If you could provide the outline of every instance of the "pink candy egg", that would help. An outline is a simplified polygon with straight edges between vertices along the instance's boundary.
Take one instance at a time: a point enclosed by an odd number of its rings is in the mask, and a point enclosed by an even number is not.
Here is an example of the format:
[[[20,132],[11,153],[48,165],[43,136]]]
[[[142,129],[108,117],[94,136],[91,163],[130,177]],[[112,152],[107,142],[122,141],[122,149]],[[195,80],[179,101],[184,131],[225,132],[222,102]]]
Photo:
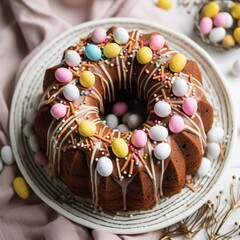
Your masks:
[[[178,115],[175,115],[171,117],[169,121],[169,128],[173,133],[177,133],[181,132],[184,128],[184,121],[182,117]]]
[[[128,109],[128,105],[124,102],[120,101],[121,102],[118,102],[113,105],[112,110],[113,114],[114,114],[119,117],[123,116],[126,112],[127,114]]]
[[[34,156],[35,161],[40,165],[43,166],[47,166],[48,164],[48,160],[46,154],[43,152],[36,152]]]
[[[163,47],[165,43],[165,39],[160,35],[155,35],[153,36],[152,36],[149,42],[149,45],[151,49],[157,51],[163,48]]]
[[[106,39],[106,30],[102,28],[96,28],[93,32],[91,38],[93,42],[99,44],[97,43],[101,43],[105,41]]]
[[[188,115],[190,116],[194,115],[197,111],[197,103],[196,99],[192,97],[187,97],[189,98],[184,99],[182,106],[183,111]]]
[[[73,73],[72,75],[71,71],[66,68],[62,67],[58,68],[55,72],[55,77],[58,81],[62,83],[66,83],[70,82],[73,78]]]
[[[141,148],[145,146],[147,142],[147,137],[146,133],[142,130],[138,130],[134,132],[131,140],[133,145],[138,148]]]
[[[202,34],[207,35],[211,31],[213,27],[213,23],[211,18],[207,17],[203,17],[200,21],[199,23],[200,31]]]
[[[61,118],[65,116],[67,112],[67,110],[66,106],[60,103],[55,103],[57,104],[54,104],[51,108],[50,112],[53,117],[57,119]]]
[[[216,27],[224,27],[226,25],[227,19],[226,14],[223,12],[218,13],[213,19],[213,22]]]

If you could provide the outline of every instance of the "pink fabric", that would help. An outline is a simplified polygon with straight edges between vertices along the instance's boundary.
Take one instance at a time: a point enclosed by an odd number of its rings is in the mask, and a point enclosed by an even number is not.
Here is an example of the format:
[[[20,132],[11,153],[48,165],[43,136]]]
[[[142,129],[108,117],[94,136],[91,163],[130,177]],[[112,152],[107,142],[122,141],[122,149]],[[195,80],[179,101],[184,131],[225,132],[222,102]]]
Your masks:
[[[53,0],[36,0],[32,1],[26,0],[1,0],[0,13],[0,63],[1,69],[0,74],[0,104],[1,108],[0,119],[0,147],[9,142],[8,133],[8,122],[11,100],[17,80],[17,74],[19,74],[26,64],[42,46],[59,34],[74,25],[90,20],[111,17],[131,17],[148,19],[167,26],[171,25],[173,20],[168,18],[167,13],[153,5],[151,1],[143,0]],[[21,175],[16,165],[11,166],[6,166],[0,176],[0,239],[7,240],[12,240],[16,239],[21,240],[40,240],[44,239],[51,240],[61,240],[74,239],[88,240],[93,239],[98,240],[117,240],[121,239],[130,240],[134,239],[143,240],[155,240],[159,239],[161,235],[161,231],[153,232],[136,236],[119,236],[101,231],[97,230],[91,230],[74,223],[60,215],[45,204],[33,192],[28,200],[22,200],[14,194],[12,186],[13,179],[17,176]]]

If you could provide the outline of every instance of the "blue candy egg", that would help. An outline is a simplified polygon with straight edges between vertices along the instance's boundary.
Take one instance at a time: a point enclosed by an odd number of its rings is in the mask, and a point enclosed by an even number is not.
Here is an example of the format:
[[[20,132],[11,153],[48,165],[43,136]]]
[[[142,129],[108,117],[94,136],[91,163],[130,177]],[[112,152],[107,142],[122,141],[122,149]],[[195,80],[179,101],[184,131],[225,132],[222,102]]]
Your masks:
[[[89,59],[93,61],[97,61],[101,59],[101,53],[102,55],[100,48],[97,46],[93,44],[88,44],[85,49],[85,53],[88,59]]]

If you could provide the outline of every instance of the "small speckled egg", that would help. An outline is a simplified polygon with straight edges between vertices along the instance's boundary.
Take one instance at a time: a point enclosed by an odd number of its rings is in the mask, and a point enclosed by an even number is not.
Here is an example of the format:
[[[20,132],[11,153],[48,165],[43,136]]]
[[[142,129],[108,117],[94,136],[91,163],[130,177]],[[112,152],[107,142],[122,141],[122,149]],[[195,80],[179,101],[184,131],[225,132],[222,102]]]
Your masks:
[[[22,177],[18,177],[14,179],[13,183],[13,187],[16,193],[20,198],[25,199],[29,198],[30,194],[29,188],[24,178]]]
[[[163,36],[159,35],[155,35],[151,37],[149,43],[150,48],[155,51],[158,51],[162,49],[165,43],[165,40]]]
[[[78,66],[81,61],[81,57],[80,57],[79,53],[73,50],[70,50],[66,52],[64,57],[65,61],[66,62],[68,66],[73,67]]]
[[[106,30],[102,28],[96,28],[93,32],[91,36],[92,41],[97,44],[101,43],[105,41],[107,36]]]
[[[140,48],[137,54],[137,61],[141,64],[145,64],[149,63],[152,59],[153,55],[151,48],[145,46],[141,48]]]
[[[169,67],[172,72],[181,72],[184,68],[187,62],[186,56],[184,54],[179,53],[175,54],[170,60],[169,63]]]
[[[227,22],[227,18],[225,13],[223,12],[221,12],[217,14],[213,19],[213,24],[217,27],[223,27],[225,26]]]
[[[126,132],[130,131],[129,127],[128,126],[124,124],[121,124],[117,126],[117,129],[121,132]]]
[[[0,153],[1,153],[1,157],[3,161],[6,165],[12,165],[15,161],[12,150],[11,146],[7,145],[6,145],[2,147]]]
[[[92,87],[95,83],[95,76],[92,72],[88,71],[83,71],[80,77],[80,83],[83,87],[88,88]]]
[[[4,167],[4,163],[1,157],[0,158],[0,173],[1,173]]]
[[[69,82],[73,79],[73,75],[71,71],[66,68],[62,67],[58,68],[55,72],[55,78],[60,82],[65,84]]]
[[[235,28],[233,34],[234,38],[238,44],[239,42],[240,44],[240,27],[236,27],[238,28]]]
[[[65,105],[61,103],[57,103],[55,104],[51,107],[50,112],[53,117],[57,119],[62,118],[66,115],[67,111],[67,109]]]
[[[171,148],[169,144],[167,143],[159,143],[154,149],[154,155],[157,159],[162,160],[163,160],[169,157],[171,152]]]
[[[96,131],[96,127],[95,123],[91,122],[93,121],[88,120],[84,120],[79,124],[78,129],[78,130],[80,134],[81,135],[85,137],[90,137],[94,135]]]
[[[128,112],[125,114],[124,115],[122,118],[122,122],[125,124],[127,124],[127,122],[129,117],[132,113],[133,112]]]
[[[174,95],[178,97],[182,97],[186,95],[188,91],[188,85],[186,81],[187,80],[181,79],[183,78],[178,78],[172,85],[172,90]]]
[[[129,35],[126,29],[122,28],[123,27],[119,27],[115,29],[113,33],[113,37],[115,42],[121,45],[122,44],[123,44],[127,43],[129,39]]]
[[[113,171],[113,166],[112,162],[110,158],[103,156],[105,157],[102,157],[98,160],[97,165],[97,170],[99,174],[103,177],[107,177],[111,175]]]
[[[235,41],[232,35],[227,34],[222,41],[223,46],[226,46],[231,47],[235,45]]]
[[[125,139],[119,138],[115,138],[112,142],[112,150],[115,155],[120,158],[123,158],[127,156],[129,150],[128,147],[127,143],[123,140]]]
[[[198,170],[197,169],[197,174],[199,177],[203,177],[207,175],[209,172],[211,168],[211,162],[208,158],[204,157],[203,156],[201,164]]]
[[[131,113],[133,114],[129,115],[127,122],[128,127],[131,129],[135,129],[139,127],[140,127],[143,122],[143,117],[139,114],[135,113]]]
[[[223,138],[224,134],[224,130],[220,127],[213,127],[213,128],[209,130],[207,134],[207,138],[208,142],[217,142],[217,143],[221,141]]]
[[[233,19],[231,15],[227,12],[224,12],[226,18],[226,22],[224,26],[222,27],[227,28],[231,28],[233,24]]]
[[[85,49],[85,53],[88,59],[90,59],[92,61],[97,61],[101,59],[102,52],[101,51],[99,47],[93,44],[88,44]]]
[[[156,126],[151,127],[148,134],[149,134],[149,136],[152,140],[157,141],[162,141],[166,140],[168,136],[168,132],[167,128],[166,128],[163,126],[156,125]]]
[[[37,164],[38,164],[42,166],[47,166],[48,164],[48,159],[45,153],[40,151],[38,152],[37,152],[34,154],[34,158]]]
[[[63,89],[63,94],[66,99],[70,101],[76,101],[79,97],[80,95],[79,90],[77,86],[72,84],[70,84],[66,86]]]
[[[220,153],[220,147],[218,143],[211,142],[213,143],[209,143],[207,144],[206,155],[210,160],[213,160],[219,157]]]
[[[209,34],[209,38],[211,42],[219,42],[223,40],[226,35],[226,30],[222,27],[215,27],[217,28],[213,28],[212,30]]]
[[[120,51],[120,46],[118,44],[114,43],[109,43],[105,45],[103,49],[103,51],[104,55],[108,58],[114,58],[119,55]]]
[[[29,144],[30,147],[33,152],[38,152],[40,149],[39,143],[36,135],[34,134],[35,135],[31,135],[28,140]]]
[[[211,18],[207,17],[203,17],[203,19],[202,17],[199,23],[200,32],[205,35],[209,34],[209,31],[210,33],[213,27],[213,23]]]
[[[203,12],[203,16],[212,18],[216,16],[219,12],[220,11],[220,7],[218,3],[214,2],[211,2],[209,3],[204,7]]]
[[[128,106],[126,102],[120,101],[118,102],[117,102],[113,105],[112,110],[112,111],[116,116],[120,117],[127,113],[128,109]]]
[[[146,146],[147,141],[147,137],[146,133],[142,130],[138,130],[134,132],[132,136],[131,141],[134,146],[138,148],[144,148],[142,147]]]
[[[159,7],[166,10],[170,9],[173,5],[173,0],[158,0],[157,5]]]
[[[161,101],[157,102],[154,106],[154,111],[156,115],[163,118],[169,116],[169,115],[171,112],[171,108],[170,104],[164,101]]]
[[[230,11],[232,16],[234,17],[232,18],[239,19],[240,19],[240,4],[234,4],[232,8],[231,7],[231,11]]]
[[[236,60],[233,65],[232,69],[232,73],[237,76],[239,76],[240,74],[240,60]]]
[[[182,131],[183,130],[185,125],[184,126],[184,121],[182,117],[178,115],[175,115],[171,117],[169,121],[169,127],[170,131],[174,133],[178,133]]]
[[[117,116],[113,114],[108,114],[105,119],[106,120],[106,124],[111,128],[113,129],[117,128],[117,127],[119,123]]]
[[[195,114],[196,114],[198,106],[197,103],[196,99],[192,97],[187,97],[189,98],[185,98],[183,101],[182,108],[185,113],[190,116],[191,116]]]

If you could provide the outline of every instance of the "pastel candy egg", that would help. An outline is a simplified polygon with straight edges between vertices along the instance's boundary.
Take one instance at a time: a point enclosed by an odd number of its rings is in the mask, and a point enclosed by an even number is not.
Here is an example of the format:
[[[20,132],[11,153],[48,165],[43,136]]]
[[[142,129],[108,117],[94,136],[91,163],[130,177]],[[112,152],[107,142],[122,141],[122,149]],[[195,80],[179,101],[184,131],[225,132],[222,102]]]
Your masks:
[[[43,152],[40,151],[35,153],[34,158],[37,164],[38,164],[42,166],[47,166],[48,164],[48,160],[46,154]]]
[[[200,32],[205,35],[206,35],[211,31],[213,27],[213,23],[211,18],[208,17],[204,17],[200,20],[199,24]]]
[[[227,12],[224,12],[226,20],[226,22],[224,26],[222,27],[227,28],[231,28],[233,24],[233,19],[231,15]]]
[[[235,45],[235,41],[233,37],[234,36],[227,34],[229,35],[226,35],[222,41],[222,44],[225,46],[231,47]]]
[[[1,153],[1,157],[3,161],[6,165],[12,165],[15,161],[12,150],[11,146],[7,145],[6,145],[2,147],[0,153]]]
[[[234,17],[232,18],[239,19],[240,19],[240,4],[234,4],[232,8],[231,7],[231,11],[230,11],[232,16]]]
[[[113,129],[117,128],[119,122],[117,116],[113,114],[108,114],[105,119],[106,120],[106,124],[111,128]]]
[[[132,113],[133,114],[129,115],[127,122],[128,127],[131,129],[135,129],[139,127],[140,127],[143,122],[143,118],[140,114]]]
[[[196,115],[198,104],[197,106],[197,102],[196,99],[192,97],[187,97],[189,98],[185,98],[183,101],[182,108],[185,113],[190,116],[194,115],[195,113]]]
[[[211,42],[219,42],[223,40],[226,34],[226,30],[222,27],[215,27],[217,28],[213,28],[209,35],[209,38]]]
[[[221,141],[223,138],[224,134],[224,130],[220,127],[213,127],[213,128],[209,130],[207,134],[207,138],[208,142],[217,142],[217,143]]]
[[[66,52],[64,58],[65,58],[65,62],[66,62],[68,66],[73,67],[78,66],[81,61],[81,57],[80,57],[79,53],[73,50],[70,50]]]
[[[80,95],[79,90],[77,86],[72,84],[68,84],[70,85],[65,86],[63,90],[63,94],[66,99],[70,101],[74,101],[78,99]]]
[[[20,198],[25,199],[29,198],[30,193],[29,188],[24,178],[22,177],[18,177],[14,179],[13,183],[13,187],[16,193]]]
[[[216,16],[219,12],[220,11],[220,7],[218,3],[214,2],[211,2],[209,3],[204,7],[203,12],[203,16],[212,18]]]
[[[169,67],[172,72],[181,72],[184,68],[187,62],[186,56],[184,54],[178,53],[174,55],[169,62]]]
[[[95,123],[91,122],[93,121],[88,120],[84,120],[79,124],[78,129],[78,130],[80,134],[81,135],[85,137],[90,137],[94,135],[96,131],[96,127]]]
[[[71,71],[66,68],[62,67],[58,68],[55,72],[55,78],[60,82],[65,84],[69,82],[73,79],[73,75]]]
[[[40,149],[39,143],[36,135],[34,134],[35,135],[31,135],[28,140],[28,142],[30,147],[33,152],[38,152]]]
[[[157,5],[159,7],[163,9],[167,10],[171,8],[173,4],[173,0],[158,0]]]
[[[216,143],[212,142],[214,143],[209,143],[207,144],[206,155],[210,160],[213,160],[219,157],[220,153],[220,147],[218,143]]]
[[[62,118],[66,115],[67,111],[67,109],[65,105],[61,103],[57,103],[55,104],[51,107],[50,112],[53,117],[57,119]]]
[[[1,173],[4,167],[4,163],[1,157],[0,158],[0,173]]]
[[[175,115],[171,117],[169,121],[169,129],[172,131],[170,132],[177,133],[181,132],[184,128],[184,121],[182,117],[178,115]]]
[[[122,28],[123,27],[119,27],[115,29],[113,33],[113,37],[115,42],[121,45],[122,44],[123,44],[127,43],[129,39],[129,35],[126,29]]]
[[[158,51],[163,48],[163,47],[165,43],[165,39],[160,35],[155,35],[151,37],[149,43],[150,48],[155,51]]]
[[[102,55],[100,48],[97,46],[93,44],[88,44],[85,49],[85,53],[88,59],[90,59],[92,61],[97,61],[101,59],[101,53]]]
[[[147,137],[146,133],[142,130],[138,130],[133,133],[131,141],[134,146],[138,148],[142,148],[146,145],[147,141]]]
[[[174,95],[178,97],[181,97],[186,95],[188,91],[188,85],[186,81],[187,80],[181,79],[183,78],[178,78],[172,85],[172,90]]]
[[[118,44],[114,43],[108,43],[108,45],[107,43],[103,49],[103,52],[106,57],[109,58],[114,58],[119,55],[120,51],[120,46]]]
[[[97,44],[101,43],[105,41],[107,36],[106,30],[102,28],[96,28],[93,32],[91,36],[92,41]]]
[[[80,83],[83,87],[88,88],[92,87],[95,83],[95,76],[92,72],[88,71],[83,71],[80,77]]]
[[[235,28],[233,34],[234,38],[238,44],[239,42],[240,44],[240,27],[236,27],[238,28]]]
[[[240,60],[236,60],[233,65],[232,69],[232,73],[237,76],[239,76],[240,74]]]
[[[169,157],[169,156],[171,152],[171,148],[169,144],[165,143],[159,143],[154,149],[154,155],[157,159],[162,160],[163,160]]]
[[[152,59],[153,55],[152,50],[148,47],[145,46],[145,47],[140,48],[140,49],[137,54],[137,61],[141,64],[145,64],[149,63]]]
[[[157,141],[162,141],[166,140],[168,136],[168,132],[167,128],[166,128],[163,126],[156,125],[156,126],[151,127],[148,134],[149,134],[149,136],[152,140]]]
[[[171,112],[171,108],[170,104],[164,101],[161,101],[157,102],[154,106],[154,111],[156,115],[163,118],[168,116]]]
[[[199,177],[203,177],[207,175],[209,172],[211,168],[211,162],[208,158],[204,157],[203,156],[201,164],[198,170],[197,169],[197,173]]]
[[[223,12],[218,13],[213,19],[213,22],[216,27],[223,27],[225,26],[227,22],[227,18],[225,13]]]
[[[121,138],[115,138],[112,143],[112,150],[115,155],[120,158],[123,158],[127,156],[129,150],[126,142]]]
[[[121,132],[126,132],[130,131],[129,127],[128,126],[124,124],[121,124],[117,126],[117,129]]]
[[[28,123],[24,125],[23,132],[26,137],[30,137],[33,133],[34,135],[34,130],[32,124]]]
[[[111,159],[107,157],[102,157],[98,160],[97,165],[97,170],[100,175],[104,177],[107,177],[111,175],[113,170],[113,165]]]
[[[125,114],[124,115],[122,118],[122,122],[125,124],[127,124],[127,122],[129,117],[132,113],[133,112],[128,112]]]
[[[128,107],[127,103],[126,103],[122,101],[118,102],[117,102],[113,105],[112,110],[112,111],[116,116],[120,117],[127,113],[128,109]]]

